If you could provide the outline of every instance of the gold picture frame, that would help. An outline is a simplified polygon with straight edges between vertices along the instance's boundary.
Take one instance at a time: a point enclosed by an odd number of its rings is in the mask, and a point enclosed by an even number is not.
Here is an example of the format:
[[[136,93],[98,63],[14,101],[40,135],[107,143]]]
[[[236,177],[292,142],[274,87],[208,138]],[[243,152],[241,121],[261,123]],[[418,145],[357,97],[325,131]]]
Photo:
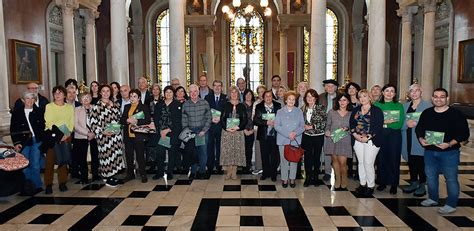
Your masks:
[[[459,44],[459,57],[458,62],[459,60],[458,69],[458,83],[474,83],[474,39],[470,39],[468,40],[460,41]]]
[[[41,46],[38,44],[13,39],[11,40],[12,56],[12,64],[13,82],[16,84],[25,84],[33,82],[40,84],[42,81],[42,73],[41,50]]]

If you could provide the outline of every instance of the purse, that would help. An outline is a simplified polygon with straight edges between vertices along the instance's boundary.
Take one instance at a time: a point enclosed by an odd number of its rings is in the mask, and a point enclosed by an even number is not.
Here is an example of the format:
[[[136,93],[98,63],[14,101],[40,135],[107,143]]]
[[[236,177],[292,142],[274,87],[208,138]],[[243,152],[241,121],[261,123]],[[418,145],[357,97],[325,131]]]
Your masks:
[[[296,162],[296,163],[300,161],[302,156],[304,155],[304,149],[300,147],[299,143],[295,140],[297,146],[290,145],[292,141],[290,141],[290,144],[286,145],[284,145],[284,156],[287,161],[292,162]]]

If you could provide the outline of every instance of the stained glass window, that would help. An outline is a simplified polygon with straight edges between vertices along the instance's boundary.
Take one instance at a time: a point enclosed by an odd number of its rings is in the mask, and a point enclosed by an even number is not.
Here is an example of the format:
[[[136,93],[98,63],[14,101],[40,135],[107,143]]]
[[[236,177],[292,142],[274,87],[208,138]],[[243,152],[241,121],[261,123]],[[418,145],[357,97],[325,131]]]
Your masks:
[[[160,83],[162,87],[170,85],[171,76],[170,75],[170,49],[169,26],[169,10],[165,10],[159,14],[157,18],[156,25],[156,75],[154,81]],[[186,74],[186,85],[189,85],[190,81],[191,71],[191,32],[190,28],[185,28],[185,46]]]
[[[237,78],[244,78],[244,68],[246,67],[247,57],[249,60],[249,65],[250,71],[249,77],[250,89],[255,90],[259,85],[263,83],[264,67],[263,69],[264,55],[264,26],[262,17],[256,10],[251,17],[248,23],[241,11],[238,11],[234,19],[230,25],[230,85],[236,85]]]
[[[333,11],[327,8],[326,15],[326,75],[326,79],[333,79],[337,80],[338,74],[338,21],[337,17]],[[303,41],[303,79],[308,82],[309,76],[310,47],[310,31],[305,26],[304,30]]]

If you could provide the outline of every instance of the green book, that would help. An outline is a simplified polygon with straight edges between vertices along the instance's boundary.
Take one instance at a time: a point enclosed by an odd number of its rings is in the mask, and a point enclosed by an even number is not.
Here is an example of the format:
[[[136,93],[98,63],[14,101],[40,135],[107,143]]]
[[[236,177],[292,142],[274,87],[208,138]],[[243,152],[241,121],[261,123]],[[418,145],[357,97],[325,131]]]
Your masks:
[[[144,119],[145,117],[144,112],[142,111],[138,112],[136,114],[132,115],[132,117],[138,120],[139,119]]]
[[[115,122],[110,122],[112,123],[107,124],[105,129],[104,132],[109,132],[115,134],[119,134],[121,131],[121,125],[119,123]]]
[[[406,116],[406,120],[413,120],[417,122],[418,122],[422,112],[414,112],[410,113],[407,113]]]
[[[226,127],[227,129],[232,128],[239,126],[240,122],[240,119],[236,118],[227,118],[227,125]]]
[[[266,114],[262,114],[262,119],[265,120],[275,120],[275,113],[264,113]]]
[[[196,135],[195,138],[195,146],[201,146],[206,145],[205,139],[205,135],[203,136]]]
[[[428,144],[432,145],[436,145],[440,144],[444,142],[444,137],[445,133],[444,132],[428,131],[428,129],[425,133],[425,139]]]
[[[213,109],[211,109],[212,118],[220,118],[221,114],[221,112],[217,110]]]
[[[163,138],[164,137],[160,137],[158,144],[162,146],[167,148],[171,148],[170,137],[166,136]]]
[[[71,132],[65,124],[63,124],[58,127],[58,128],[64,135],[65,136],[71,135],[70,134]]]
[[[384,110],[383,112],[384,116],[384,120],[389,120],[391,119],[395,121],[399,121],[400,119],[400,111],[396,110]]]
[[[331,137],[334,143],[336,143],[343,139],[344,138],[348,135],[348,132],[341,128],[339,128],[335,130],[331,135]]]

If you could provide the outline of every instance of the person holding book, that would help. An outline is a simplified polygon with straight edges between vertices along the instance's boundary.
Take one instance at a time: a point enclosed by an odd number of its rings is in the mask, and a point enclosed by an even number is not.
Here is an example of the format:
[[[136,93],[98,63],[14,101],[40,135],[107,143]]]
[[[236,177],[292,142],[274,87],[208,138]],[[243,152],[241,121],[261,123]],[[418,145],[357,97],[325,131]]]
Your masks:
[[[351,137],[348,135],[349,131],[349,125],[350,115],[353,108],[351,102],[351,96],[345,93],[338,96],[336,99],[334,107],[328,112],[325,133],[324,149],[326,153],[330,153],[331,155],[335,178],[334,189],[336,190],[345,190],[347,187],[347,160],[352,157]]]
[[[297,163],[286,160],[284,156],[284,145],[296,145],[301,144],[302,135],[305,130],[305,123],[303,113],[299,108],[295,107],[295,105],[297,94],[293,91],[288,91],[284,96],[284,101],[286,105],[280,109],[276,115],[275,122],[275,130],[277,133],[277,144],[279,148],[280,156],[280,164],[282,187],[286,188],[288,185],[288,179],[291,188],[296,188],[296,181]]]
[[[141,177],[141,182],[145,183],[148,181],[145,169],[146,165],[145,156],[145,141],[148,134],[142,133],[137,133],[132,130],[132,126],[140,126],[150,124],[151,121],[149,105],[143,104],[141,99],[142,95],[139,89],[132,89],[129,94],[130,104],[125,106],[124,111],[121,116],[120,123],[122,126],[124,139],[127,170],[125,181],[127,181],[135,179],[135,158],[138,165],[138,171]]]
[[[256,137],[254,141],[254,158],[255,164],[254,168],[252,172],[253,175],[258,175],[262,173],[263,172],[262,163],[261,150],[260,146],[260,142],[257,137]],[[252,121],[254,125],[254,134],[258,135],[258,126],[254,123],[255,113],[256,106],[262,102],[264,93],[267,90],[265,85],[259,85],[256,90],[257,94],[257,98],[253,104],[252,115]]]
[[[305,150],[304,163],[305,173],[306,177],[303,186],[307,187],[312,184],[319,187],[319,174],[321,153],[324,142],[324,137],[327,115],[325,106],[317,103],[319,96],[315,89],[308,89],[303,96],[304,102],[302,108],[304,119],[304,131],[301,144],[302,148]]]
[[[225,105],[220,118],[223,128],[221,142],[221,148],[220,165],[224,167],[226,171],[225,179],[238,179],[236,174],[238,166],[246,167],[245,146],[245,140],[243,131],[246,127],[247,121],[247,113],[244,104],[240,103],[239,94],[239,89],[235,86],[230,87],[230,95],[229,100]]]
[[[35,187],[33,192],[37,193],[43,190],[43,184],[41,179],[40,166],[40,160],[41,156],[40,146],[44,137],[45,123],[43,115],[44,113],[42,109],[35,104],[38,98],[36,94],[27,91],[23,93],[22,100],[23,104],[21,104],[16,108],[12,112],[10,127],[11,138],[16,151],[23,154],[28,160],[29,164],[23,171],[25,178],[33,183]]]
[[[370,196],[373,194],[375,185],[375,171],[374,166],[377,155],[382,144],[382,132],[384,120],[383,113],[380,108],[373,106],[367,90],[363,89],[358,92],[358,97],[361,104],[354,109],[351,114],[349,124],[350,122],[350,132],[353,138],[352,141],[354,150],[357,156],[358,162],[358,170],[360,185],[356,190],[357,193],[361,195]]]
[[[380,108],[384,114],[384,124],[382,134],[382,144],[379,152],[377,166],[377,180],[379,185],[377,188],[378,191],[383,191],[387,185],[390,185],[390,194],[396,194],[399,183],[401,154],[401,130],[405,118],[403,106],[397,99],[397,90],[395,85],[387,84],[382,89],[382,96],[380,100],[374,103],[374,105]]]
[[[157,156],[156,159],[157,170],[155,175],[152,179],[157,180],[164,176],[164,163],[166,155],[166,150],[168,150],[168,166],[166,172],[167,180],[173,179],[173,172],[177,158],[179,147],[181,143],[178,137],[182,129],[181,122],[181,105],[178,100],[174,100],[174,90],[172,86],[166,86],[163,91],[164,93],[164,100],[161,100],[155,105],[153,119],[157,131],[158,141],[156,149]]]
[[[222,124],[220,120],[220,117],[224,108],[224,106],[227,101],[227,95],[222,93],[222,87],[223,83],[219,80],[215,80],[213,83],[213,91],[209,92],[210,93],[205,96],[205,100],[208,102],[211,109],[212,118],[212,122],[208,133],[207,156],[207,169],[209,173],[220,174],[222,173],[222,167],[219,163],[220,160],[221,146]]]
[[[415,131],[421,113],[426,109],[433,105],[429,102],[425,101],[421,99],[422,91],[420,84],[414,84],[409,87],[409,93],[410,101],[404,103],[404,111],[406,114],[402,129],[402,145],[401,152],[404,159],[408,161],[408,165],[410,174],[410,185],[403,188],[403,193],[414,193],[414,196],[420,197],[426,195],[426,178],[424,166],[424,149],[418,141]]]
[[[57,86],[53,88],[52,93],[54,98],[53,102],[46,105],[44,116],[45,122],[45,129],[53,130],[53,126],[57,126],[63,135],[59,143],[56,143],[53,148],[48,149],[46,153],[46,157],[44,173],[44,182],[46,186],[45,194],[52,194],[52,189],[55,161],[59,155],[63,155],[66,153],[60,153],[61,151],[70,150],[70,136],[74,126],[74,106],[65,103],[65,99],[67,92],[65,88],[61,86]],[[59,164],[57,169],[59,189],[62,192],[69,190],[66,185],[68,178],[68,170],[66,164]]]
[[[106,185],[110,187],[118,187],[118,179],[114,176],[125,167],[122,150],[123,150],[123,140],[119,122],[120,120],[120,109],[118,103],[113,103],[112,88],[108,85],[100,85],[99,90],[101,97],[98,102],[97,105],[93,106],[88,118],[91,130],[94,134],[98,143],[99,159],[99,169],[98,167],[99,175],[105,180]]]
[[[277,170],[279,158],[279,154],[278,147],[276,143],[276,133],[274,128],[276,113],[281,109],[281,105],[277,101],[273,99],[273,95],[272,90],[266,90],[263,95],[263,102],[257,104],[255,110],[255,114],[253,120],[254,124],[257,125],[257,139],[260,144],[260,150],[262,162],[262,167],[263,171],[260,180],[264,180],[267,178],[271,178],[271,180],[275,182],[277,178]]]
[[[252,116],[253,106],[255,99],[255,97],[253,91],[249,89],[245,89],[244,92],[244,100],[243,104],[245,107],[247,115],[247,122],[243,131],[245,136],[245,148],[246,166],[243,170],[244,175],[245,174],[250,174],[251,172],[252,160],[254,141],[255,140],[254,127]]]
[[[446,181],[447,193],[447,197],[446,204],[437,210],[439,214],[448,214],[456,211],[460,189],[458,178],[458,168],[460,160],[460,143],[469,139],[469,129],[467,121],[464,115],[459,111],[448,105],[449,100],[447,91],[443,88],[436,88],[432,94],[432,102],[434,106],[423,111],[415,129],[416,135],[420,143],[425,149],[424,155],[425,171],[427,177],[428,189],[428,199],[421,202],[421,206],[436,206],[439,202],[439,173],[442,172]],[[434,137],[427,137],[430,135]]]
[[[194,84],[189,85],[190,96],[191,96],[189,100],[185,101],[182,107],[182,124],[183,130],[190,130],[194,136],[185,143],[185,149],[186,153],[183,161],[184,171],[187,171],[191,166],[191,172],[189,176],[190,180],[202,178],[206,178],[206,173],[208,133],[211,123],[212,117],[209,103],[199,97],[199,87]],[[197,173],[198,163],[199,165],[199,172]]]

